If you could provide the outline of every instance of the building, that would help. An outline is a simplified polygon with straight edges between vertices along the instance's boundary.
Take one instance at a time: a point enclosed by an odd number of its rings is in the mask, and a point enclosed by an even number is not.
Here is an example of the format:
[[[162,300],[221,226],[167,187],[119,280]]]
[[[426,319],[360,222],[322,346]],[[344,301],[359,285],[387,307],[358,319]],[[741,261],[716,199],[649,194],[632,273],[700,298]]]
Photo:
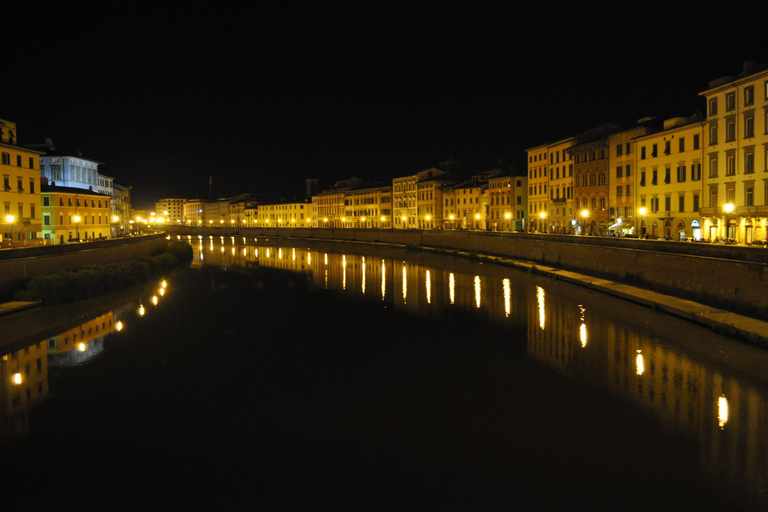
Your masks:
[[[711,238],[726,238],[749,244],[754,240],[768,240],[766,225],[768,221],[768,180],[763,177],[768,168],[768,66],[745,62],[741,75],[733,77],[723,77],[709,83],[709,88],[701,94],[707,101],[707,115],[704,128],[704,183],[702,217],[706,219],[704,236]]]
[[[488,219],[489,215],[489,186],[488,181],[480,176],[473,176],[470,180],[456,184],[443,192],[443,201],[445,208],[446,227],[450,229],[485,230],[489,229]]]
[[[544,210],[547,215],[547,224],[549,231],[554,233],[569,234],[573,233],[577,225],[575,221],[573,191],[574,187],[573,166],[573,159],[568,149],[578,142],[578,138],[572,137],[547,145],[548,176],[548,187],[549,192],[548,203],[548,209]]]
[[[126,233],[130,232],[131,214],[131,199],[130,192],[132,187],[127,185],[120,184],[113,181],[114,191],[114,215],[112,219],[113,223],[113,231],[112,236],[117,237],[122,236]]]
[[[344,222],[346,211],[345,198],[347,191],[354,190],[360,187],[363,181],[356,177],[352,177],[348,179],[336,182],[331,188],[323,190],[314,197],[318,198],[312,202],[316,204],[317,220],[317,226],[328,228],[344,227]]]
[[[608,135],[609,156],[608,161],[608,176],[609,190],[608,201],[609,231],[613,234],[622,236],[627,235],[637,236],[640,230],[635,201],[638,183],[637,178],[636,144],[635,139],[654,132],[657,128],[656,118],[644,118],[639,121],[638,126]]]
[[[47,185],[43,185],[41,189],[42,209],[43,239],[52,240],[54,244],[63,244],[71,241],[109,238],[111,234],[110,196],[96,192],[79,188]]]
[[[413,229],[420,228],[418,186],[418,182],[436,177],[446,173],[438,168],[431,168],[411,175],[400,177],[393,179],[392,188],[393,213],[394,217],[393,228],[398,229]],[[425,226],[427,211],[422,211],[421,226]],[[434,193],[433,198],[427,201],[434,202]],[[423,207],[428,206],[424,203]]]
[[[488,229],[496,231],[520,231],[526,229],[527,195],[526,177],[501,174],[488,179],[488,192],[489,212]]]
[[[205,218],[203,204],[203,199],[188,199],[184,205],[184,212],[183,221],[186,226],[202,226],[205,222]]]
[[[606,124],[578,136],[579,143],[567,149],[573,159],[574,173],[574,209],[580,212],[579,219],[579,234],[604,235],[608,233],[609,222],[608,207],[609,185],[608,179],[609,173],[609,146],[608,135],[621,129],[613,124]]]
[[[162,198],[155,203],[155,212],[156,216],[162,216],[166,222],[169,222],[175,225],[183,223],[185,213],[184,206],[186,202],[186,198]]]
[[[32,245],[42,243],[42,228],[39,161],[41,152],[19,146],[17,128],[14,122],[0,119],[0,169],[3,179],[3,186],[0,190],[0,203],[3,207],[0,223],[2,229],[3,247]]]
[[[635,138],[638,175],[637,199],[641,225],[640,232],[653,238],[664,237],[671,239],[702,238],[703,223],[700,214],[702,186],[702,171],[703,147],[701,143],[702,133],[702,119],[699,115],[687,118],[679,117],[666,120],[661,131]]]
[[[257,226],[298,228],[311,227],[312,223],[311,212],[311,202],[307,202],[264,204],[259,205],[257,211]]]
[[[376,228],[383,229],[392,227],[392,188],[390,184],[373,187],[356,189],[347,191],[344,198],[345,208],[344,225],[348,227],[365,228]]]
[[[548,202],[548,187],[549,183],[548,174],[548,163],[549,159],[548,148],[548,143],[527,149],[527,164],[528,192],[527,196],[529,225],[527,230],[531,231],[546,232],[547,228],[547,222],[546,218],[549,205]]]

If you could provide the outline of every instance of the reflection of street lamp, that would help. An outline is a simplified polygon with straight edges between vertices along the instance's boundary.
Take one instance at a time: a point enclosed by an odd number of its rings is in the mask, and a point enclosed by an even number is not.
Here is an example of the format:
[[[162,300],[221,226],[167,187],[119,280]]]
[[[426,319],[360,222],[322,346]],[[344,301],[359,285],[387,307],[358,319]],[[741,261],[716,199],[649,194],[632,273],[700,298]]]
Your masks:
[[[640,215],[640,231],[641,231],[639,236],[643,236],[644,233],[642,233],[643,217],[646,213],[647,211],[645,207],[641,207],[638,211]]]
[[[582,210],[581,214],[583,218],[583,222],[584,228],[582,228],[582,235],[586,235],[586,229],[584,229],[587,225],[587,218],[589,214],[589,210],[585,209],[583,210]]]
[[[79,223],[81,219],[79,215],[75,215],[73,218],[74,221],[76,226],[76,238],[79,242]]]
[[[734,206],[731,202],[724,204],[723,209],[725,213],[725,236],[727,240],[731,238],[730,237],[729,214],[734,210]]]
[[[10,233],[11,243],[11,247],[13,247],[13,224],[15,220],[14,216],[10,214],[9,213],[6,217],[7,222],[10,224],[10,228],[11,232]]]

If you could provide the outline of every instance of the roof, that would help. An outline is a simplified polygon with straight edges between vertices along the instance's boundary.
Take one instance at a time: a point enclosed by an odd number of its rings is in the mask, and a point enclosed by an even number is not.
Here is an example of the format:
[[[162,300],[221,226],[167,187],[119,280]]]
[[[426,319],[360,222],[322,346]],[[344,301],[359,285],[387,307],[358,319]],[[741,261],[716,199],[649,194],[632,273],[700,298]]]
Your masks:
[[[45,185],[41,184],[41,193],[68,193],[84,195],[89,195],[107,197],[112,197],[108,194],[101,193],[95,191],[91,189],[85,189],[74,187],[70,187],[51,185]]]

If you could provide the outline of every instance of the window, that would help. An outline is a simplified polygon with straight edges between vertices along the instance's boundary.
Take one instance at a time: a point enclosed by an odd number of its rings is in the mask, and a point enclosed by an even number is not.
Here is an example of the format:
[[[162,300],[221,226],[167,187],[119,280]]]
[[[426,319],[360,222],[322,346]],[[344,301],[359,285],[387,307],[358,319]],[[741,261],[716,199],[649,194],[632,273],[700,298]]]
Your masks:
[[[745,183],[745,206],[754,206],[754,183]]]
[[[621,166],[617,166],[616,170],[616,174],[617,178],[619,178],[623,177],[623,167]]]
[[[665,170],[665,175],[664,182],[665,184],[669,184],[671,181],[671,171],[670,167],[666,167]]]
[[[51,224],[50,219],[50,215],[48,214],[44,214],[43,217],[43,225],[48,226],[52,225]]]
[[[665,211],[667,211],[667,212],[671,210],[671,197],[669,196],[665,196]]]
[[[685,165],[681,165],[677,167],[677,181],[681,183],[686,181],[686,167]]]
[[[701,164],[699,163],[695,163],[691,165],[691,180],[694,181],[699,181],[701,178]]]
[[[47,207],[51,206],[50,205],[50,197],[46,196],[42,197],[42,206]]]
[[[750,174],[754,173],[754,152],[753,148],[745,149],[744,160],[744,174]]]
[[[697,134],[696,133],[693,137],[693,149],[695,150],[699,149],[699,135]]]
[[[714,178],[718,177],[718,161],[716,157],[712,157],[710,160],[709,172],[709,176],[710,178]]]
[[[714,123],[710,125],[709,130],[709,141],[710,145],[716,145],[718,142],[718,134],[717,125]]]
[[[10,165],[10,154],[5,152],[3,152],[2,155],[2,164],[6,165]]]
[[[641,171],[640,176],[640,186],[645,186],[645,171]]]
[[[734,110],[736,106],[736,96],[735,92],[730,92],[726,94],[725,99],[726,107],[726,112]]]
[[[744,88],[744,106],[750,106],[754,104],[754,86],[749,86]]]
[[[681,153],[685,151],[685,141],[684,137],[681,137],[678,141],[679,148],[679,152],[681,152]]]
[[[754,113],[745,114],[744,121],[744,137],[749,138],[754,137]]]
[[[604,173],[600,173],[598,176],[598,184],[602,186],[603,186],[606,184],[606,180],[605,175]]]
[[[730,142],[735,140],[736,136],[735,128],[736,124],[734,118],[730,118],[726,120],[726,142]]]
[[[645,159],[646,157],[645,146],[641,147],[641,159]]]
[[[658,183],[658,173],[656,169],[653,169],[652,172],[652,178],[651,185],[657,185]]]
[[[726,176],[732,176],[736,174],[736,160],[735,155],[731,153],[726,156]]]
[[[626,187],[626,196],[629,197],[631,196],[631,185],[627,184]]]
[[[616,193],[617,197],[622,197],[623,191],[623,187],[620,185],[616,187]]]
[[[717,99],[716,97],[714,98],[710,98],[708,105],[709,115],[710,117],[715,116],[718,114],[717,110],[718,102],[717,104]],[[768,90],[768,85],[767,87],[767,92]]]
[[[652,146],[651,157],[656,157],[658,156],[657,145],[658,144],[653,144]]]
[[[678,211],[681,212],[685,212],[685,197],[683,194],[679,194],[678,197]]]
[[[665,143],[664,153],[665,155],[669,155],[671,152],[671,142],[670,140],[666,140]]]
[[[616,147],[616,156],[622,156],[623,152],[623,146],[620,144],[619,143]]]
[[[693,197],[693,204],[692,208],[693,212],[698,212],[699,210],[699,196],[698,194],[694,194]]]
[[[630,165],[626,165],[625,169],[626,173],[626,177],[630,177],[631,175],[631,167]]]
[[[35,181],[34,179],[30,179],[29,182],[30,187],[30,192],[31,194],[35,194]]]

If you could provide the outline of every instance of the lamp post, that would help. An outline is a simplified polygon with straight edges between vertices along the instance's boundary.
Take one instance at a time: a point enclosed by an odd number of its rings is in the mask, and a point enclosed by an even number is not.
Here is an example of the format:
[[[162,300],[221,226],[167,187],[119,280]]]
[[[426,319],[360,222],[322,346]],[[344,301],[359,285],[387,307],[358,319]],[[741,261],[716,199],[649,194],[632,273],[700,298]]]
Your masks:
[[[733,203],[728,203],[724,204],[723,209],[725,213],[725,235],[726,241],[730,239],[730,234],[729,215],[734,209]]]
[[[510,212],[506,212],[505,214],[506,224],[506,231],[510,231],[511,229],[511,224],[510,220],[511,218],[511,214]]]
[[[639,208],[638,212],[640,215],[640,224],[639,228],[640,230],[639,237],[641,237],[645,234],[643,232],[642,234],[643,217],[646,213],[647,211],[645,207],[640,207],[642,208]]]
[[[587,209],[583,209],[581,213],[583,219],[582,223],[583,223],[582,231],[582,235],[586,235],[587,233],[586,232],[587,220],[589,213]]]
[[[546,215],[547,217],[546,211],[541,211],[540,214],[543,231],[545,233],[547,232],[546,221]]]

